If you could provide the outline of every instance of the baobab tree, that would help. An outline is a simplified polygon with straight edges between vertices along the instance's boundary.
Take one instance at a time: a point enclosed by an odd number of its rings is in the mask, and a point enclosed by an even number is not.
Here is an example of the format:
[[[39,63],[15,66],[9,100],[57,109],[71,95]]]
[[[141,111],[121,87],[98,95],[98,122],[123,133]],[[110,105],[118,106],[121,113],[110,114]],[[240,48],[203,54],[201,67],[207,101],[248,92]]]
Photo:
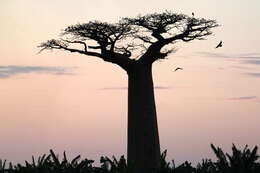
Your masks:
[[[189,42],[195,40],[202,40],[213,33],[211,29],[218,26],[217,21],[200,18],[190,17],[187,15],[174,13],[169,11],[160,13],[156,13],[130,18],[123,18],[117,23],[110,23],[95,21],[91,21],[87,23],[72,25],[64,29],[59,39],[55,39],[49,40],[40,44],[41,51],[57,49],[80,54],[90,57],[96,57],[108,62],[115,64],[122,68],[128,74],[128,132],[127,155],[128,163],[134,164],[138,170],[157,170],[160,166],[160,149],[157,120],[152,73],[152,66],[155,61],[166,58],[171,53],[175,50],[172,45],[180,41],[185,42]]]

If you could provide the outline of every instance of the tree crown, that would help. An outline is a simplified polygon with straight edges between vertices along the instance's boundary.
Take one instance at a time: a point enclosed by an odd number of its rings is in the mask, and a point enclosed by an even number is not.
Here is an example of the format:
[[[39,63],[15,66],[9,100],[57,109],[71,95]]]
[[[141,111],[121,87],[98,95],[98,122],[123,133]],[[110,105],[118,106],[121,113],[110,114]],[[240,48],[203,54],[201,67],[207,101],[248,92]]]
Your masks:
[[[61,35],[61,38],[49,40],[40,44],[41,51],[47,49],[51,50],[54,49],[60,49],[64,50],[101,58],[106,61],[114,63],[125,69],[132,60],[131,56],[133,51],[137,50],[141,51],[139,58],[135,61],[153,62],[159,59],[163,59],[174,50],[174,48],[167,50],[164,49],[166,45],[174,44],[179,41],[189,42],[193,40],[202,40],[212,34],[211,28],[219,26],[215,20],[210,20],[202,18],[189,17],[188,15],[174,13],[169,11],[166,11],[162,13],[156,13],[144,15],[140,15],[132,18],[123,18],[117,23],[109,23],[97,21],[91,21],[87,23],[72,25],[64,29]]]

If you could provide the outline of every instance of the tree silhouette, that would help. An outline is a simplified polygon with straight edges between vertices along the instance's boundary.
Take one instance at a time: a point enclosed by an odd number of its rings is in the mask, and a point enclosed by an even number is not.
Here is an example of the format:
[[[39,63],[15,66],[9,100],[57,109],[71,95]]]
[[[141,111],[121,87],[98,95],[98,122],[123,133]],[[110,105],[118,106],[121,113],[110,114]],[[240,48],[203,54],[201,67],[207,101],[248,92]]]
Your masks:
[[[209,20],[202,18],[195,18],[182,14],[178,14],[168,11],[164,11],[166,12],[149,14],[132,18],[123,18],[117,23],[110,24],[105,22],[93,21],[87,23],[68,26],[62,33],[60,39],[53,39],[40,44],[41,51],[47,49],[59,49],[71,52],[79,53],[84,55],[97,57],[105,61],[116,64],[126,71],[128,75],[128,133],[127,156],[128,163],[132,163],[136,165],[137,169],[142,170],[157,170],[160,166],[160,148],[156,112],[152,74],[152,65],[156,60],[163,59],[173,52],[174,48],[171,45],[179,41],[188,42],[195,40],[202,40],[213,33],[211,29],[218,26],[216,20]],[[134,56],[138,53],[138,57]]]

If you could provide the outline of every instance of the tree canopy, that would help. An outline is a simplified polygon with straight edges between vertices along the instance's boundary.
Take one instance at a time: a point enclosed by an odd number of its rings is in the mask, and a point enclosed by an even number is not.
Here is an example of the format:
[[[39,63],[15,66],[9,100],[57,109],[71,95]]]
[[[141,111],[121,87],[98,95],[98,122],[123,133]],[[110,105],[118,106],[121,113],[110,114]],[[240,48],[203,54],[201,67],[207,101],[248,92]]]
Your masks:
[[[180,41],[187,42],[194,40],[202,40],[212,34],[211,28],[219,26],[215,20],[210,20],[202,18],[191,17],[187,15],[174,13],[170,11],[166,11],[162,13],[156,13],[144,15],[140,15],[132,18],[123,18],[116,23],[111,23],[96,21],[91,21],[87,23],[73,25],[69,26],[63,30],[60,39],[52,39],[40,44],[41,51],[47,49],[59,49],[67,51],[80,53],[85,55],[98,57],[106,61],[114,63],[126,70],[128,69],[130,63],[134,61],[143,61],[151,63],[159,59],[163,59],[170,53],[174,51],[174,46],[168,46]],[[139,56],[132,56],[134,51]]]

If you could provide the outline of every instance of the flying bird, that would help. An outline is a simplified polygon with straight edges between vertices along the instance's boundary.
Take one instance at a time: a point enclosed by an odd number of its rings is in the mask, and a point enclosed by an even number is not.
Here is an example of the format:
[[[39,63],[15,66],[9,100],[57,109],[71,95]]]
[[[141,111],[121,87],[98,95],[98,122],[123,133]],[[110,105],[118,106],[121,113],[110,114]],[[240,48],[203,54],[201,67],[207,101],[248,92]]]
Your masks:
[[[174,72],[178,70],[183,70],[183,68],[177,67],[174,71]]]
[[[222,45],[222,41],[220,41],[220,43],[215,47],[218,48],[224,46]]]

